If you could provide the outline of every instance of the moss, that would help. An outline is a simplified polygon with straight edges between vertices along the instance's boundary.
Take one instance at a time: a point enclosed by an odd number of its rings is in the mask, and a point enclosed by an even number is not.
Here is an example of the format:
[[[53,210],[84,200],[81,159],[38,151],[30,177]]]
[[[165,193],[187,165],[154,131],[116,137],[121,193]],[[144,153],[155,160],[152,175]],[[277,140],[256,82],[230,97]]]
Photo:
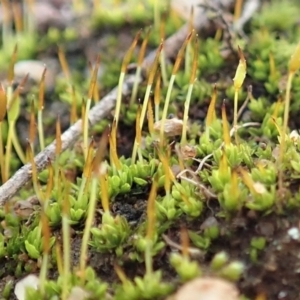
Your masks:
[[[299,10],[297,3],[288,4],[275,1],[266,6],[245,30],[249,39],[244,41],[243,51],[233,54],[234,64],[220,55],[221,42],[215,38],[199,39],[199,49],[194,35],[186,39],[188,55],[177,56],[178,68],[171,61],[166,70],[167,79],[174,83],[171,89],[155,76],[159,69],[155,64],[139,85],[137,94],[141,103],[129,103],[129,97],[119,97],[120,110],[91,127],[85,112],[97,98],[92,90],[93,75],[85,79],[80,70],[72,71],[71,78],[57,78],[53,97],[68,104],[88,125],[88,140],[85,129],[78,143],[63,153],[59,151],[59,137],[52,134],[60,125],[43,113],[44,134],[46,146],[56,138],[56,156],[43,172],[32,172],[32,184],[23,187],[10,203],[0,210],[0,254],[4,267],[0,276],[10,275],[17,279],[29,273],[40,273],[41,286],[39,290],[28,290],[28,299],[43,299],[45,293],[49,299],[66,298],[73,288],[79,286],[96,299],[163,299],[175,291],[177,286],[198,276],[219,276],[235,282],[241,289],[242,296],[254,299],[260,295],[259,287],[253,284],[251,272],[265,273],[266,278],[258,278],[270,297],[278,294],[277,285],[271,288],[268,284],[272,267],[269,254],[286,257],[287,250],[294,251],[292,238],[286,235],[287,227],[296,226],[299,218],[300,194],[298,187],[300,168],[300,139],[297,131],[291,131],[300,124],[297,120],[299,76],[296,71],[287,83],[283,80],[297,69],[299,56],[299,48],[295,33],[294,22]],[[154,3],[147,3],[125,13],[122,6],[95,11],[90,21],[92,28],[112,27],[116,31],[126,26],[147,26],[154,16]],[[123,61],[104,55],[104,74],[100,76],[96,91],[101,94],[120,83],[130,61],[139,64],[138,52],[128,51]],[[21,162],[15,141],[7,148],[7,143],[13,136],[10,130],[15,126],[12,120],[21,118],[18,108],[9,107],[9,121],[1,122],[4,156],[0,158],[1,166],[11,174],[15,173]],[[76,37],[72,31],[58,32],[52,29],[48,32],[49,44],[68,37],[66,43]],[[292,281],[295,270],[290,263],[291,272],[287,272],[280,259],[276,270],[278,278],[287,277]],[[42,149],[39,142],[35,147],[31,143],[21,151],[26,152],[25,160],[33,163],[33,154]],[[30,132],[34,132],[36,119],[40,108],[32,109],[28,102],[25,109],[31,121]],[[166,21],[166,34],[173,32],[178,24],[171,12]],[[157,27],[150,35],[148,47],[158,43],[161,37]],[[8,300],[12,293],[11,280],[3,288],[2,296]],[[39,84],[31,92],[38,98],[43,86]],[[113,36],[107,44],[114,49],[119,41]],[[279,9],[288,21],[282,22],[275,14]],[[297,290],[292,282],[288,282],[291,295]],[[238,115],[235,106],[240,109],[244,102],[246,106]],[[10,59],[12,66],[15,61],[10,49]],[[4,94],[10,98],[10,85]],[[41,135],[39,126],[34,138]],[[97,74],[97,63],[92,74]],[[154,77],[153,86],[148,76]],[[173,248],[180,251],[171,254]],[[220,79],[213,87],[215,78]],[[182,138],[187,127],[187,135]]]
[[[297,13],[299,9],[299,3],[296,1],[290,1],[284,2],[277,0],[264,4],[262,11],[256,16],[254,18],[252,23],[254,27],[262,28],[266,28],[270,32],[274,31],[278,31],[283,33],[289,30],[293,29],[297,21],[298,16]],[[278,18],[278,12],[280,12],[280,18]]]

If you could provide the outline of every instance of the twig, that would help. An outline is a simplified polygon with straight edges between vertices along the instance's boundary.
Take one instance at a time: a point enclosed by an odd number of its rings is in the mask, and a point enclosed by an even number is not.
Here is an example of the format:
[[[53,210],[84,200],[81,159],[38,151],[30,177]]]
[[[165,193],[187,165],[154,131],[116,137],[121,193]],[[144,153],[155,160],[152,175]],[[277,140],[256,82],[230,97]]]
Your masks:
[[[0,206],[2,206],[10,199],[26,184],[30,181],[31,177],[32,168],[31,164],[26,164],[21,168],[7,181],[0,187]],[[114,108],[117,96],[118,88],[116,87],[102,99],[90,110],[89,117],[89,121],[91,126],[104,119],[110,112]],[[168,38],[164,43],[165,52],[166,58],[174,57],[182,45],[189,31],[189,26],[187,23],[173,35]],[[62,152],[73,146],[82,133],[82,120],[79,120],[66,131],[65,131],[61,137],[62,147]],[[47,161],[54,158],[56,142],[53,142],[35,157],[35,163],[38,171],[42,171],[47,165]],[[208,27],[210,23],[209,19],[205,15],[205,11],[201,10],[201,16],[200,12],[195,19],[194,26],[197,31]],[[122,92],[124,95],[129,95],[131,91],[132,81],[132,77],[129,77],[124,83]],[[155,50],[146,57],[143,64],[143,69],[147,68],[152,62],[155,56],[156,50]],[[222,7],[229,7],[233,2],[233,0],[216,0],[216,5],[222,5]]]
[[[246,99],[243,104],[240,108],[237,115],[237,120],[239,120],[244,111],[247,106],[249,101],[253,98],[252,91],[252,85],[249,85],[247,91],[247,95]]]
[[[189,178],[182,176],[181,175],[180,179],[184,180],[198,187],[203,193],[207,198],[211,198],[216,199],[218,198],[218,196],[209,190],[205,185],[201,184],[201,183]]]
[[[162,236],[167,245],[180,251],[184,250],[182,249],[184,248],[180,245],[171,240],[167,235],[163,234]],[[190,247],[187,249],[189,254],[194,257],[199,257],[203,256],[203,252],[202,252],[197,248]]]

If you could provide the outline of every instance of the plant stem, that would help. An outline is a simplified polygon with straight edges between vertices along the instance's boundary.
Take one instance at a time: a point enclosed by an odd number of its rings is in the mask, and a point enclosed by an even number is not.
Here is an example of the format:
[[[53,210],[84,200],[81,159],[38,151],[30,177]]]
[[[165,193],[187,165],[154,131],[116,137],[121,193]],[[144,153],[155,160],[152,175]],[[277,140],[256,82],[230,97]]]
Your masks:
[[[235,89],[234,100],[234,123],[235,137],[235,141],[238,146],[238,138],[237,129],[238,125],[237,127],[238,109],[238,94],[239,90],[237,89]]]
[[[40,271],[40,286],[41,292],[44,296],[45,290],[44,288],[47,276],[47,272],[48,266],[49,257],[48,253],[44,253],[42,260],[42,263]]]
[[[138,147],[137,152],[139,161],[142,163],[143,163],[144,159],[143,161],[142,151],[141,147]]]
[[[165,101],[165,103],[161,120],[160,137],[160,144],[163,145],[164,129],[165,121],[167,117],[167,114],[169,106],[171,95],[171,94],[175,80],[176,76],[175,74],[172,74],[169,84]]]
[[[184,72],[187,77],[191,72],[191,49],[192,47],[190,43],[187,46],[185,54],[185,67]]]
[[[187,61],[190,57],[191,46],[191,42],[187,44],[186,57],[186,68],[188,67],[189,72],[190,74],[190,78],[188,91],[184,107],[184,113],[183,124],[182,135],[181,144],[186,144],[187,142],[186,138],[188,125],[188,113],[189,111],[191,98],[194,85],[195,80],[196,81],[197,77],[198,61],[199,43],[197,38],[196,38],[194,46],[194,53],[192,65],[192,69],[190,70],[189,66],[191,61]],[[213,94],[216,95],[216,93]]]
[[[9,109],[7,113],[8,115],[8,125],[9,125],[5,151],[6,154],[5,159],[5,173],[7,178],[9,178],[10,168],[10,164],[12,148],[12,134],[13,126],[14,128],[13,122],[9,117]],[[9,85],[6,92],[7,94],[7,104],[8,108],[11,104],[12,102],[13,91],[11,85]]]
[[[279,180],[278,185],[279,183],[279,189],[282,190],[283,188],[283,160],[284,154],[286,150],[286,137],[288,126],[289,115],[290,103],[290,93],[292,85],[292,81],[295,73],[293,72],[289,72],[287,83],[285,99],[284,117],[283,122],[283,126],[282,135],[280,143],[279,160],[279,174],[278,178]]]
[[[161,74],[162,78],[163,86],[167,86],[168,84],[167,71],[166,64],[166,60],[165,56],[166,57],[164,49],[162,49],[160,58],[160,62]]]
[[[147,239],[145,253],[145,262],[146,272],[146,276],[151,276],[151,275],[153,271],[152,264],[152,257],[151,253],[152,247],[152,241],[151,239]]]
[[[158,122],[159,120],[159,105],[156,105],[155,103],[155,122]]]
[[[292,81],[294,76],[294,73],[292,72],[290,72],[288,78],[286,91],[285,102],[284,116],[283,123],[283,133],[286,134],[287,132],[289,116],[290,102],[290,93],[292,85]]]
[[[135,78],[132,91],[130,102],[130,105],[133,105],[135,103],[137,95],[139,83],[139,80],[141,76],[141,73],[142,69],[140,65],[138,65],[136,71]]]
[[[122,63],[121,70],[119,78],[116,105],[115,116],[116,126],[116,130],[118,127],[119,119],[122,100],[122,91],[124,83],[128,65],[130,61],[134,50],[136,46],[141,34],[141,29],[136,35],[129,49],[125,55]],[[138,64],[140,67],[142,61],[141,57],[142,57],[144,53],[142,49],[140,52],[139,62]],[[145,42],[144,44],[143,42],[144,46],[146,46]],[[135,76],[135,80],[137,79]]]
[[[6,181],[8,177],[6,173],[5,172],[5,161],[3,143],[3,139],[2,126],[2,122],[0,122],[0,163],[1,173],[1,177],[2,183],[6,182]]]
[[[77,198],[77,201],[80,201],[83,195],[87,180],[87,177],[86,176],[82,176],[82,179],[80,187]]]
[[[148,85],[146,91],[143,104],[141,112],[140,123],[140,128],[142,128],[144,121],[147,109],[149,99],[151,92],[152,84],[150,85]]]
[[[82,277],[82,282],[84,282],[85,278],[84,273],[86,265],[87,254],[89,238],[90,238],[90,232],[92,225],[93,220],[96,206],[96,202],[97,182],[98,182],[96,177],[95,176],[92,180],[91,187],[90,199],[89,204],[87,217],[86,221],[85,226],[82,242],[80,260],[80,269]]]
[[[42,115],[42,110],[38,110],[38,116],[37,114],[38,122],[38,131],[40,147],[40,150],[43,151],[45,147],[44,132],[42,120],[43,120]]]
[[[6,146],[5,164],[5,173],[7,177],[8,179],[10,175],[10,163],[11,159],[12,145],[12,126],[10,125],[9,127],[7,139]]]
[[[161,77],[159,76],[157,76],[155,87],[154,96],[154,108],[155,122],[158,122],[159,120],[159,111],[161,96]]]
[[[116,103],[115,117],[116,121],[116,126],[118,126],[120,112],[122,99],[122,89],[125,77],[125,72],[121,72],[119,79],[118,87],[118,91]]]
[[[140,128],[142,128],[144,121],[147,109],[149,99],[151,92],[152,84],[148,84],[147,87],[146,91],[142,108],[141,112],[140,123]],[[132,153],[132,164],[134,164],[136,160],[137,151],[138,145],[136,138],[135,140]]]
[[[182,134],[181,143],[182,145],[186,144],[187,140],[187,129],[188,115],[190,104],[191,97],[193,89],[194,84],[190,84],[188,90],[187,96],[186,99],[184,106],[184,110],[183,125]]]
[[[37,170],[35,165],[34,165],[35,163],[33,159],[33,152],[32,148],[30,144],[28,144],[28,152],[29,162],[31,163],[32,167],[32,180],[33,186],[35,193],[37,196],[40,202],[42,202],[44,205],[45,199],[44,195],[40,187],[37,175]]]
[[[62,220],[63,240],[63,257],[64,261],[63,268],[63,284],[62,299],[66,299],[68,294],[69,281],[70,273],[70,236],[69,219],[67,214],[63,212]]]
[[[84,151],[84,156],[86,160],[87,158],[87,156],[89,144],[88,138],[89,124],[89,113],[91,105],[91,98],[90,98],[88,99],[87,99],[85,112],[84,119],[84,126],[83,124],[84,131],[83,135]]]
[[[26,158],[24,153],[23,152],[22,147],[21,147],[18,139],[16,135],[15,126],[15,121],[14,124],[12,128],[12,142],[15,149],[19,158],[22,162],[24,165],[26,162]]]
[[[146,36],[144,39],[139,52],[137,63],[137,67],[135,75],[134,83],[133,87],[130,101],[130,105],[132,105],[136,100],[138,89],[138,85],[140,81],[142,70],[142,65],[146,51],[146,49],[151,30],[151,27],[150,27],[147,32]]]

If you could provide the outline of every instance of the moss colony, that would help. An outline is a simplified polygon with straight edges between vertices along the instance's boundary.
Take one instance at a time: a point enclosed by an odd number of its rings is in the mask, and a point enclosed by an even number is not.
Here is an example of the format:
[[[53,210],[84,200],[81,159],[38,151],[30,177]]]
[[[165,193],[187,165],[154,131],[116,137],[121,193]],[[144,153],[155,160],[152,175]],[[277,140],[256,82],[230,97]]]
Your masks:
[[[299,299],[300,289],[297,279],[299,271],[300,141],[299,135],[300,79],[298,71],[300,64],[299,1],[263,1],[261,8],[242,29],[236,30],[231,21],[240,1],[224,15],[206,6],[205,12],[212,18],[211,30],[197,34],[189,17],[187,32],[174,57],[169,56],[163,40],[178,31],[184,23],[172,7],[162,7],[154,1],[136,5],[134,1],[117,1],[113,4],[94,4],[92,14],[84,1],[73,2],[72,10],[77,16],[64,27],[48,26],[42,34],[33,22],[31,1],[25,1],[28,9],[22,12],[14,7],[13,20],[5,19],[2,25],[2,47],[0,51],[0,66],[3,71],[0,95],[0,159],[1,177],[0,198],[4,199],[3,188],[23,164],[29,164],[31,180],[7,201],[2,201],[0,212],[0,287],[2,299],[50,299],[190,299],[188,292],[182,295],[181,287],[196,280],[212,278],[211,287],[217,292],[219,280],[234,290],[231,299]],[[65,146],[61,133],[82,118],[80,136],[69,147]],[[22,76],[19,64],[34,60],[52,60],[45,69],[40,63],[37,79],[32,74],[32,65],[26,65]],[[91,114],[96,115],[102,101],[114,110],[94,123]],[[18,290],[15,284],[22,278],[32,279],[26,292]],[[116,85],[115,99],[107,103],[104,96]],[[153,48],[154,54],[150,64],[144,65],[144,59]],[[33,157],[42,151],[44,169]],[[10,2],[2,0],[2,10],[8,11]],[[60,63],[55,74],[53,61]],[[45,148],[54,141],[51,153]]]

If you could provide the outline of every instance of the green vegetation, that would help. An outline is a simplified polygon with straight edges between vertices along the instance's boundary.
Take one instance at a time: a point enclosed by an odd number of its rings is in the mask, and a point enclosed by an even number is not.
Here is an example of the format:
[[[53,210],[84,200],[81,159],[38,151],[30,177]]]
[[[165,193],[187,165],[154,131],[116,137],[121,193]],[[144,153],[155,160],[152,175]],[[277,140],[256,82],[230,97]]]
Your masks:
[[[27,299],[67,299],[75,287],[86,291],[89,299],[164,299],[174,293],[179,286],[195,278],[208,275],[221,277],[236,283],[241,292],[241,299],[274,299],[277,287],[267,289],[262,273],[272,266],[267,257],[275,254],[284,258],[291,239],[287,239],[287,230],[298,225],[300,201],[299,179],[300,167],[299,108],[299,80],[300,56],[299,27],[296,22],[300,7],[296,1],[267,3],[244,30],[248,41],[231,40],[237,51],[227,56],[221,52],[222,42],[219,34],[203,39],[190,31],[172,64],[163,59],[164,45],[160,37],[173,33],[180,25],[172,13],[161,19],[162,9],[152,2],[132,8],[131,0],[128,5],[115,4],[118,9],[97,7],[90,21],[92,30],[112,28],[116,31],[128,26],[132,35],[132,43],[122,60],[98,56],[88,78],[70,68],[64,46],[79,37],[67,28],[63,33],[50,28],[46,37],[40,42],[28,14],[25,28],[14,34],[10,23],[4,24],[0,66],[8,71],[7,84],[0,89],[0,153],[1,185],[5,183],[25,162],[32,164],[32,181],[0,209],[0,278],[9,278],[2,287],[2,299],[12,299],[14,282],[28,274],[39,274],[39,289],[27,288]],[[82,137],[72,148],[62,152],[61,131],[61,116],[54,121],[45,109],[45,70],[39,83],[26,95],[21,93],[26,77],[14,88],[14,66],[18,60],[33,58],[40,48],[61,42],[58,55],[64,76],[57,77],[51,100],[59,99],[68,105],[70,125],[82,117]],[[87,116],[91,108],[114,85],[120,86],[114,113],[92,127]],[[38,172],[33,158],[54,139],[56,140],[55,159],[48,162],[45,170]],[[120,89],[126,80],[130,63],[134,63],[136,73],[132,96],[124,98]],[[25,110],[29,120],[27,145],[21,145],[16,124]],[[142,70],[142,63],[149,46],[158,46],[154,61],[147,71]],[[277,276],[289,279],[296,275],[293,263],[289,260],[290,269],[286,275],[277,260]],[[253,284],[253,276],[261,277],[262,291]],[[292,280],[288,285],[292,299],[297,290]],[[98,73],[103,62],[107,71],[98,79]],[[121,149],[125,143],[130,150],[130,155]],[[116,41],[114,35],[109,42],[114,49]],[[155,26],[150,30],[148,26],[154,21]]]

